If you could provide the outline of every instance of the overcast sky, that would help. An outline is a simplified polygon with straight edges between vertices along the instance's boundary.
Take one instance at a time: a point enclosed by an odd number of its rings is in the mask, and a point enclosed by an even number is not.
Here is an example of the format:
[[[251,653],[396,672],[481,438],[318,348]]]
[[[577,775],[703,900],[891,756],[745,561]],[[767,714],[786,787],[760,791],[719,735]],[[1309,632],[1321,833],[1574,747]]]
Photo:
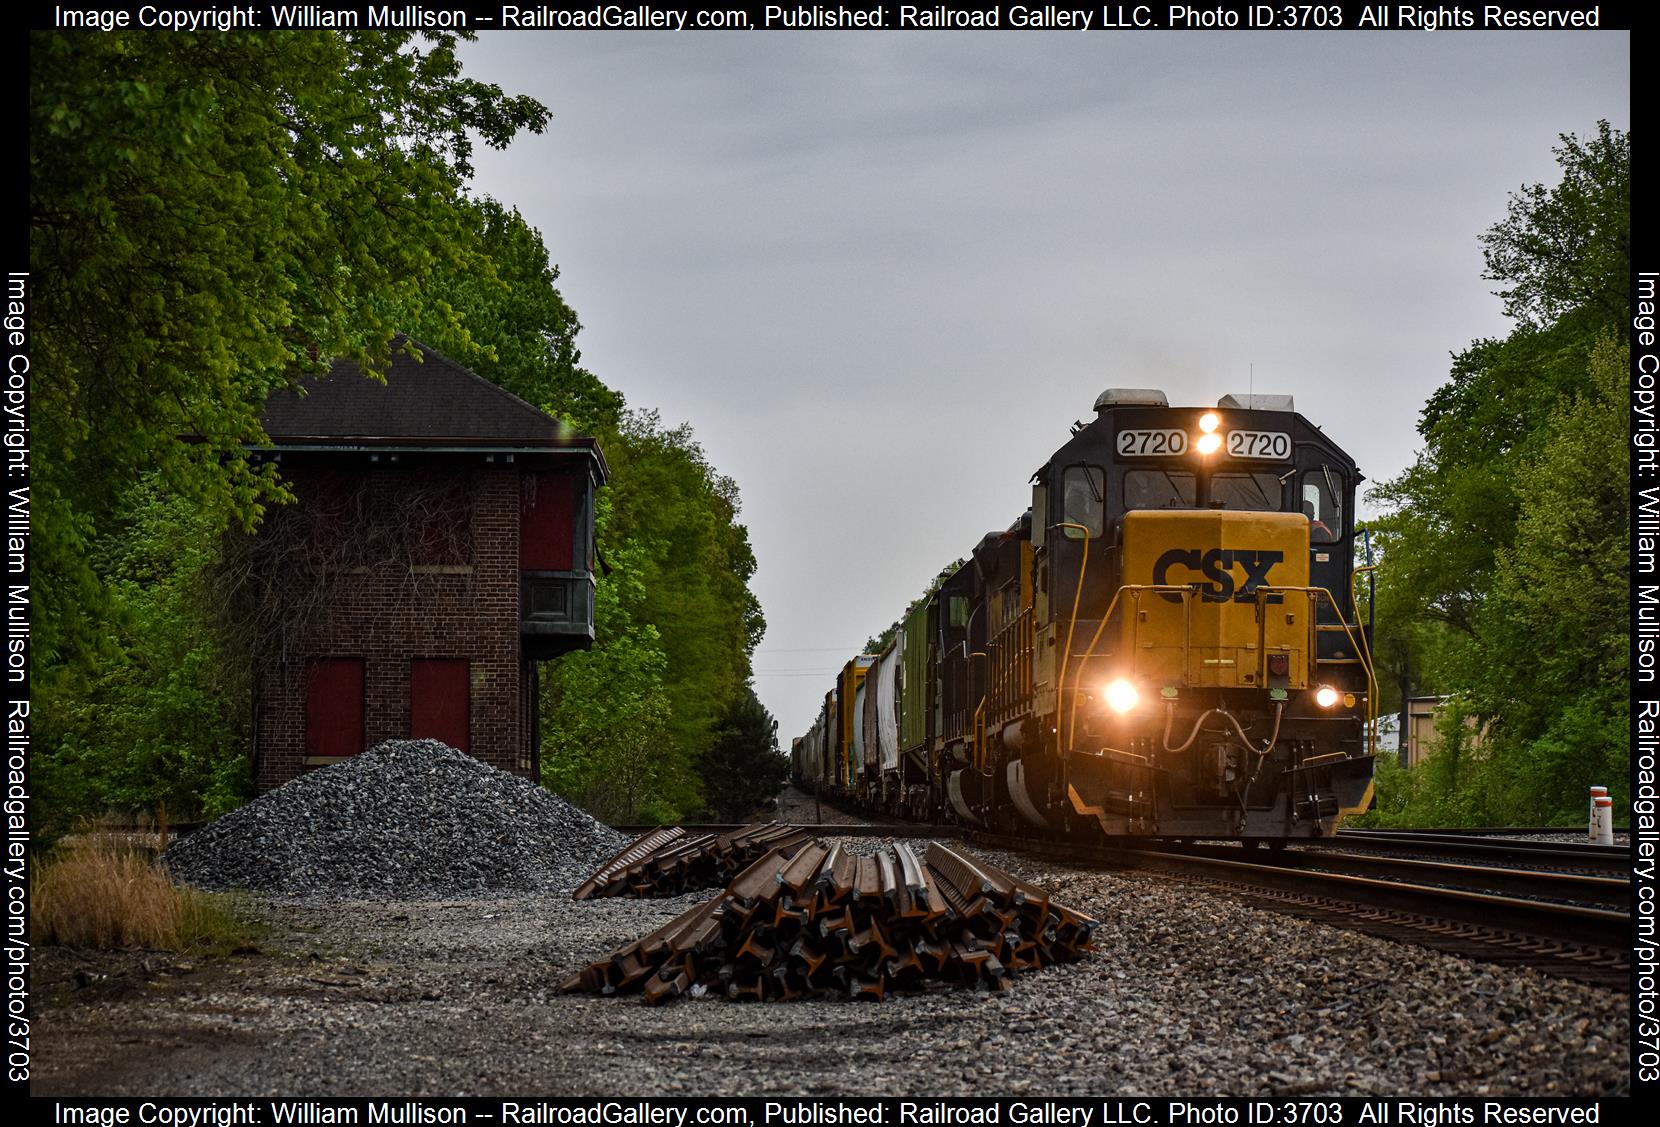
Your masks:
[[[637,407],[659,409],[667,423],[690,422],[714,465],[739,482],[768,630],[755,659],[757,691],[779,719],[781,743],[806,730],[838,665],[895,618],[938,570],[1030,504],[1028,480],[1107,386],[1164,388],[1173,405],[1213,404],[1224,393],[1254,389],[1295,395],[1298,409],[1348,449],[1373,482],[1396,475],[1414,458],[1418,409],[1447,373],[1449,353],[1510,328],[1483,278],[1477,235],[1503,216],[1510,191],[1557,178],[1551,147],[1562,132],[1590,135],[1600,117],[1629,129],[1630,74],[1628,34],[1440,33],[488,33],[462,51],[469,73],[542,100],[554,113],[548,132],[478,156],[477,188],[518,207],[543,234],[582,325],[583,363]]]

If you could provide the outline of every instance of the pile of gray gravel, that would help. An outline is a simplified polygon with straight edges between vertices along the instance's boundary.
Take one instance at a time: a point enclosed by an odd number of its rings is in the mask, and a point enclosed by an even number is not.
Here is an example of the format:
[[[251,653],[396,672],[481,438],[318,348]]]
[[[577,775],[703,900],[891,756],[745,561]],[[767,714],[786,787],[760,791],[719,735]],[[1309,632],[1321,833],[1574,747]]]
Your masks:
[[[508,891],[559,891],[574,888],[627,840],[556,795],[435,740],[390,740],[352,759],[299,777],[170,845],[161,859],[177,880],[208,889],[239,888],[284,895],[331,899],[439,899]]]

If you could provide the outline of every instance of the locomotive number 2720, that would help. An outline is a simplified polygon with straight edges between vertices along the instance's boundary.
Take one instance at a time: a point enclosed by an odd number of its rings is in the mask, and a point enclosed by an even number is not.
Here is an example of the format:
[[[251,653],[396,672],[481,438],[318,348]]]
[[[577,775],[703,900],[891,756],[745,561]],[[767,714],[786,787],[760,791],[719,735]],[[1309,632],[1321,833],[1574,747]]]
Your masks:
[[[1145,456],[1178,455],[1185,453],[1188,439],[1186,433],[1179,429],[1125,429],[1118,432],[1116,449],[1119,456]]]
[[[1267,432],[1232,430],[1227,435],[1227,452],[1230,457],[1272,460],[1288,460],[1290,455],[1290,438],[1286,432]]]

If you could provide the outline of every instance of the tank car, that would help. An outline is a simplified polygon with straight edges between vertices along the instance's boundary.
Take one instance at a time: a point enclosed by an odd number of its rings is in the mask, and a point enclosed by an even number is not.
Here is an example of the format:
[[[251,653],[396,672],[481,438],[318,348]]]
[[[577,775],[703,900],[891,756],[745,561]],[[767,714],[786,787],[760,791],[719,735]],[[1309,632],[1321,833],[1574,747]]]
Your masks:
[[[1295,410],[1290,396],[1224,396],[1214,408],[1173,408],[1159,391],[1114,388],[1098,397],[1095,414],[1032,475],[1033,506],[1008,528],[983,537],[967,561],[905,615],[888,650],[849,661],[802,746],[800,781],[843,800],[914,817],[1056,832],[1098,828],[1110,835],[1241,838],[1268,841],[1332,834],[1342,816],[1370,805],[1373,761],[1364,735],[1375,697],[1368,638],[1352,598],[1355,489],[1362,478],[1351,458]]]

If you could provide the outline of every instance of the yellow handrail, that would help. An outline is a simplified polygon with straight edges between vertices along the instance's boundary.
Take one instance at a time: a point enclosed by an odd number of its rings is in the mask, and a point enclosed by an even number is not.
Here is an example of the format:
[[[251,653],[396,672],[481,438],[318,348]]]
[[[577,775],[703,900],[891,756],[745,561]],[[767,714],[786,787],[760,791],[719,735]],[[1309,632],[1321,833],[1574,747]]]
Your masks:
[[[1079,570],[1066,643],[1062,652],[1060,666],[1057,676],[1057,711],[1060,705],[1060,693],[1064,691],[1065,675],[1083,587],[1086,578],[1090,536],[1088,527],[1075,522],[1061,522],[1053,527],[1060,528],[1074,528],[1083,533],[1083,553]],[[1056,726],[1056,754],[1058,759],[1062,755],[1061,739],[1057,720]]]
[[[1331,592],[1324,588],[1313,588],[1325,597],[1332,605],[1339,624],[1343,626],[1346,635],[1354,647],[1367,678],[1367,735],[1375,741],[1377,682],[1368,647],[1364,641],[1364,630],[1358,642]],[[1318,649],[1315,650],[1315,663],[1319,662]]]
[[[1355,592],[1356,582],[1361,574],[1375,571],[1378,565],[1368,564],[1355,569],[1351,577],[1351,607],[1355,610],[1357,627],[1359,627],[1358,604]],[[1377,717],[1375,702],[1370,710],[1368,721],[1368,746],[1375,749],[1378,744]],[[1361,627],[1360,637],[1364,660],[1369,671],[1373,668],[1366,631]],[[1375,675],[1369,678],[1370,694],[1375,698],[1377,691]]]
[[[974,754],[974,765],[977,773],[983,776],[989,776],[991,772],[986,769],[987,756],[984,715],[986,699],[983,695],[976,711],[973,722]]]
[[[1187,597],[1196,593],[1191,587],[1172,585],[1122,585],[1118,589],[1101,619],[1080,663],[1073,687],[1074,695],[1068,719],[1067,743],[1071,743],[1075,736],[1075,722],[1078,699],[1078,686],[1087,663],[1095,657],[1094,650],[1123,592],[1129,590],[1138,592],[1144,590],[1178,593],[1183,596],[1185,605]],[[1188,648],[1186,636],[1184,637],[1184,650]]]

